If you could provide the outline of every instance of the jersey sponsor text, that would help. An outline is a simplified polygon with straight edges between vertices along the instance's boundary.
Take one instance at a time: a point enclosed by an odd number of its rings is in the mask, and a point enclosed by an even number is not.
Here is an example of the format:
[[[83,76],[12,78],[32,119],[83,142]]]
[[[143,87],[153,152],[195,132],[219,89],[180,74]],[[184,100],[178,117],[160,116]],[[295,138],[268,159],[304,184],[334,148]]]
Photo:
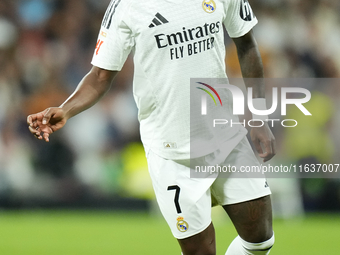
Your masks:
[[[215,39],[213,35],[220,32],[220,22],[219,22],[207,24],[206,22],[203,26],[199,26],[195,28],[186,29],[185,27],[180,31],[170,34],[165,34],[161,33],[154,36],[156,40],[157,47],[160,49],[165,48],[171,46],[176,46],[170,48],[170,56],[171,60],[175,59],[179,59],[184,57],[193,55],[209,50],[213,48]],[[191,42],[186,45],[178,45],[186,43],[186,42]],[[195,41],[194,43],[190,41]]]

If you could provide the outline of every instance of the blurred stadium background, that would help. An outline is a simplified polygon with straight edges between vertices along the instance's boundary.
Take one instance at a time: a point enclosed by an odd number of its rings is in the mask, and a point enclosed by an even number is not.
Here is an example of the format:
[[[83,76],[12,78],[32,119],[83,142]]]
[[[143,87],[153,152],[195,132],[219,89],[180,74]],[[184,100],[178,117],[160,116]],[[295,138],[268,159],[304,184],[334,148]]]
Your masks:
[[[109,0],[0,0],[0,254],[8,255],[23,254],[168,254],[180,254],[179,248],[161,217],[155,204],[143,149],[140,142],[136,108],[132,94],[132,58],[128,60],[116,80],[111,90],[99,104],[71,120],[64,129],[54,134],[48,144],[34,139],[29,133],[26,124],[26,116],[50,106],[59,106],[75,88],[81,78],[88,72],[102,18]],[[334,0],[249,0],[260,23],[254,28],[263,58],[267,78],[340,78],[340,1]],[[273,194],[276,238],[277,242],[270,254],[338,254],[340,245],[337,239],[340,233],[340,179],[306,179],[270,179]],[[309,88],[314,95],[313,116],[318,117],[317,127],[297,130],[293,135],[279,128],[274,130],[278,146],[276,162],[304,163],[308,162],[339,163],[340,139],[339,83],[336,79],[333,86],[314,85]],[[218,254],[224,254],[226,248],[236,234],[226,216],[221,210],[214,209],[213,214],[218,236]],[[227,38],[227,69],[229,77],[241,77],[235,50],[231,40]]]

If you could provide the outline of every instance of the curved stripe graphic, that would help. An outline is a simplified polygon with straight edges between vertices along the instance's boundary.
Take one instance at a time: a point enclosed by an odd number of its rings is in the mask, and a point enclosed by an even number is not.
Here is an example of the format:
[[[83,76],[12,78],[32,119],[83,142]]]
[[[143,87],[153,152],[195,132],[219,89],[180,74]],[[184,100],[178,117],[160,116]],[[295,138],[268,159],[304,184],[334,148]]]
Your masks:
[[[207,87],[213,91],[218,98],[220,102],[220,103],[222,107],[222,102],[220,97],[216,90],[211,86],[207,84],[200,82],[196,82]],[[209,92],[205,90],[207,93]],[[209,94],[212,96],[210,92]],[[215,99],[214,100],[215,102]],[[215,103],[216,105],[216,102]]]
[[[198,87],[197,88],[202,90],[209,94],[215,103],[215,105],[217,105],[216,101],[213,96],[208,90]]]

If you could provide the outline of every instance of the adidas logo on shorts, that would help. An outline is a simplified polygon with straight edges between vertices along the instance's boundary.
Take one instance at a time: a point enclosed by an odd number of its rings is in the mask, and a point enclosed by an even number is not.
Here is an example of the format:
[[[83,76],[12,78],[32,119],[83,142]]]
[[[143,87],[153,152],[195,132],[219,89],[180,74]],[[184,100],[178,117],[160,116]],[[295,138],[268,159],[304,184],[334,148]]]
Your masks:
[[[149,25],[149,29],[150,28],[164,24],[169,22],[168,21],[168,20],[163,17],[160,13],[158,13],[154,16],[156,17],[151,21],[153,22]]]

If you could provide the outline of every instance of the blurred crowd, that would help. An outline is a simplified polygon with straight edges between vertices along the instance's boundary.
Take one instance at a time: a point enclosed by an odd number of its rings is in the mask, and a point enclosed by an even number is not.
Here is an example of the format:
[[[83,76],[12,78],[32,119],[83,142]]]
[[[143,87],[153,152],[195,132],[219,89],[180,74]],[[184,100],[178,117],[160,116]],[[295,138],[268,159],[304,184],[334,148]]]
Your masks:
[[[96,106],[70,120],[63,130],[53,134],[49,144],[37,140],[27,131],[26,116],[52,106],[59,106],[76,87],[81,78],[90,70],[92,58],[102,18],[110,0],[0,0],[0,207],[14,205],[23,206],[36,200],[64,202],[118,195],[148,198],[152,196],[152,192],[143,149],[140,142],[137,112],[132,93],[132,79],[133,65],[131,56],[114,82],[110,91]],[[249,0],[259,21],[254,31],[262,54],[266,76],[270,78],[305,77],[314,78],[340,78],[340,2],[335,0]],[[240,77],[240,71],[235,48],[231,40],[226,37],[227,61],[226,69],[229,77]],[[328,89],[316,87],[332,104],[332,108],[337,109],[339,92],[337,88]],[[333,112],[326,130],[332,134],[340,124],[340,113]],[[329,160],[337,159],[336,149],[340,147],[340,141],[334,138],[333,150],[329,150]]]

